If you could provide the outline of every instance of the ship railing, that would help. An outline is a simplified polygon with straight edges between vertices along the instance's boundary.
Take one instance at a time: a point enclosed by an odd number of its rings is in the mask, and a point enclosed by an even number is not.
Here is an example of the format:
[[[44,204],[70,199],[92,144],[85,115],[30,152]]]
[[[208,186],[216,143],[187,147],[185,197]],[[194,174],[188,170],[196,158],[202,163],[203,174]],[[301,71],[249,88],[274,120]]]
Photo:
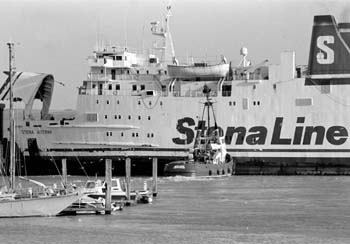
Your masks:
[[[99,95],[118,96],[143,96],[145,95],[144,91],[143,93],[139,91],[119,90],[99,89],[96,88],[92,89],[88,89],[84,87],[79,87],[79,95]],[[166,91],[156,91],[153,96],[160,96],[164,97],[168,96],[168,92]]]
[[[172,93],[174,97],[203,97],[207,96],[201,91],[196,90],[194,91],[191,90],[187,91],[182,91],[184,92],[178,91],[173,91]],[[212,97],[216,97],[218,96],[218,92],[216,91],[211,91],[210,96]]]
[[[155,51],[151,49],[147,48],[141,49],[127,47],[123,46],[113,45],[105,45],[102,47],[96,48],[98,49],[93,52],[98,53],[102,53],[100,54],[107,53],[115,53],[126,52],[140,54],[147,54],[152,55],[150,54],[155,54]]]
[[[132,74],[132,72],[129,73],[131,74],[118,74],[114,75],[110,74],[92,73],[88,73],[87,80],[92,81],[108,81],[127,80],[151,80],[149,81],[155,80],[155,74]]]

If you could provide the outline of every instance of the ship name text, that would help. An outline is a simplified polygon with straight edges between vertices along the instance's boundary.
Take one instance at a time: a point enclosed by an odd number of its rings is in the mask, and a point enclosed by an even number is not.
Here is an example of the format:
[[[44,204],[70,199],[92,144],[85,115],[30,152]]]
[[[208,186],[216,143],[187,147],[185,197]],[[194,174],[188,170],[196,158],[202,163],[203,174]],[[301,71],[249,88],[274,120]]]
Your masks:
[[[271,145],[322,145],[326,141],[332,145],[341,145],[345,143],[348,137],[348,130],[343,126],[335,125],[327,128],[321,125],[313,126],[304,125],[305,121],[305,117],[297,117],[296,124],[294,131],[290,134],[286,124],[283,117],[276,117],[271,136],[268,137],[268,128],[261,126],[255,126],[248,128],[241,126],[236,127],[228,126],[225,132],[222,128],[218,127],[220,134],[225,136],[225,143],[229,145],[233,143],[236,145],[242,145],[246,143],[248,145],[265,145],[268,138]],[[189,117],[184,118],[180,119],[179,118],[176,129],[183,136],[174,138],[172,140],[175,144],[182,145],[190,144],[199,136],[199,132],[203,135],[208,132],[210,133],[215,130],[214,125],[207,129],[206,125],[206,121],[199,121],[197,126],[195,126],[195,122],[193,118]],[[194,129],[190,128],[194,126]]]
[[[25,129],[21,130],[22,134],[25,135],[40,134],[52,134],[52,131],[50,130],[43,129],[35,131],[33,130],[28,129]]]

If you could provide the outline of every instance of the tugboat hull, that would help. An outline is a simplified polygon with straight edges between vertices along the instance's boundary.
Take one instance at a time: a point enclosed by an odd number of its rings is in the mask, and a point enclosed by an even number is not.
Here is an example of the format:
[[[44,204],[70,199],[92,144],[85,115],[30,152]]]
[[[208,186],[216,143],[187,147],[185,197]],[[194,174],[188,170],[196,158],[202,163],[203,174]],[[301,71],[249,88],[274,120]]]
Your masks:
[[[200,162],[191,162],[184,160],[180,161],[175,161],[170,163],[165,166],[164,173],[167,176],[185,176],[189,177],[206,176],[204,177],[231,176],[235,171],[235,167],[233,162],[231,161],[227,163],[217,164],[207,164]]]

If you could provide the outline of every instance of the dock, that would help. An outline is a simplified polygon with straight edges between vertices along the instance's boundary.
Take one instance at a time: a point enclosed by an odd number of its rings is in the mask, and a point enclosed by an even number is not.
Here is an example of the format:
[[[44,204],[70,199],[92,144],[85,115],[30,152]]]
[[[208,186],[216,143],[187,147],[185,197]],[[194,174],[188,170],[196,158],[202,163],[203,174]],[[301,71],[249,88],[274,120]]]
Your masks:
[[[83,195],[82,198],[77,201],[60,213],[60,215],[94,214],[98,215],[101,214],[111,214],[111,212],[123,210],[124,207],[129,206],[135,206],[138,204],[143,203],[143,204],[152,202],[154,197],[158,196],[157,181],[157,158],[153,158],[152,188],[148,190],[146,182],[143,190],[137,191],[131,191],[130,183],[131,175],[130,158],[125,158],[126,168],[126,176],[125,174],[126,182],[126,199],[116,201],[112,201],[112,159],[105,159],[105,181],[106,185],[105,190],[105,194],[104,198],[94,199]],[[66,159],[62,159],[62,172],[66,175],[63,175],[65,186],[67,183],[67,175]],[[133,194],[134,198],[131,198],[131,194]]]

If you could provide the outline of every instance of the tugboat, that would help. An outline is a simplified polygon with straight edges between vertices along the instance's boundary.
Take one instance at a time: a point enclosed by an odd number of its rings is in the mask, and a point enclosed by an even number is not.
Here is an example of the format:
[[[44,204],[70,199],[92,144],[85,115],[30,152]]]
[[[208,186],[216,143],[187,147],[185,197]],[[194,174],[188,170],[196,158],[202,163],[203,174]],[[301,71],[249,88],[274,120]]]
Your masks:
[[[187,176],[191,177],[204,176],[229,176],[234,174],[235,169],[233,160],[226,150],[225,140],[217,125],[216,119],[213,107],[213,103],[210,97],[211,89],[205,84],[203,88],[203,93],[206,97],[201,120],[198,125],[199,129],[194,145],[194,147],[188,159],[171,162],[164,167],[164,174],[167,176]],[[214,127],[210,127],[210,111],[212,111],[214,122]],[[205,131],[204,126],[204,117],[206,113],[207,119],[208,130]]]

